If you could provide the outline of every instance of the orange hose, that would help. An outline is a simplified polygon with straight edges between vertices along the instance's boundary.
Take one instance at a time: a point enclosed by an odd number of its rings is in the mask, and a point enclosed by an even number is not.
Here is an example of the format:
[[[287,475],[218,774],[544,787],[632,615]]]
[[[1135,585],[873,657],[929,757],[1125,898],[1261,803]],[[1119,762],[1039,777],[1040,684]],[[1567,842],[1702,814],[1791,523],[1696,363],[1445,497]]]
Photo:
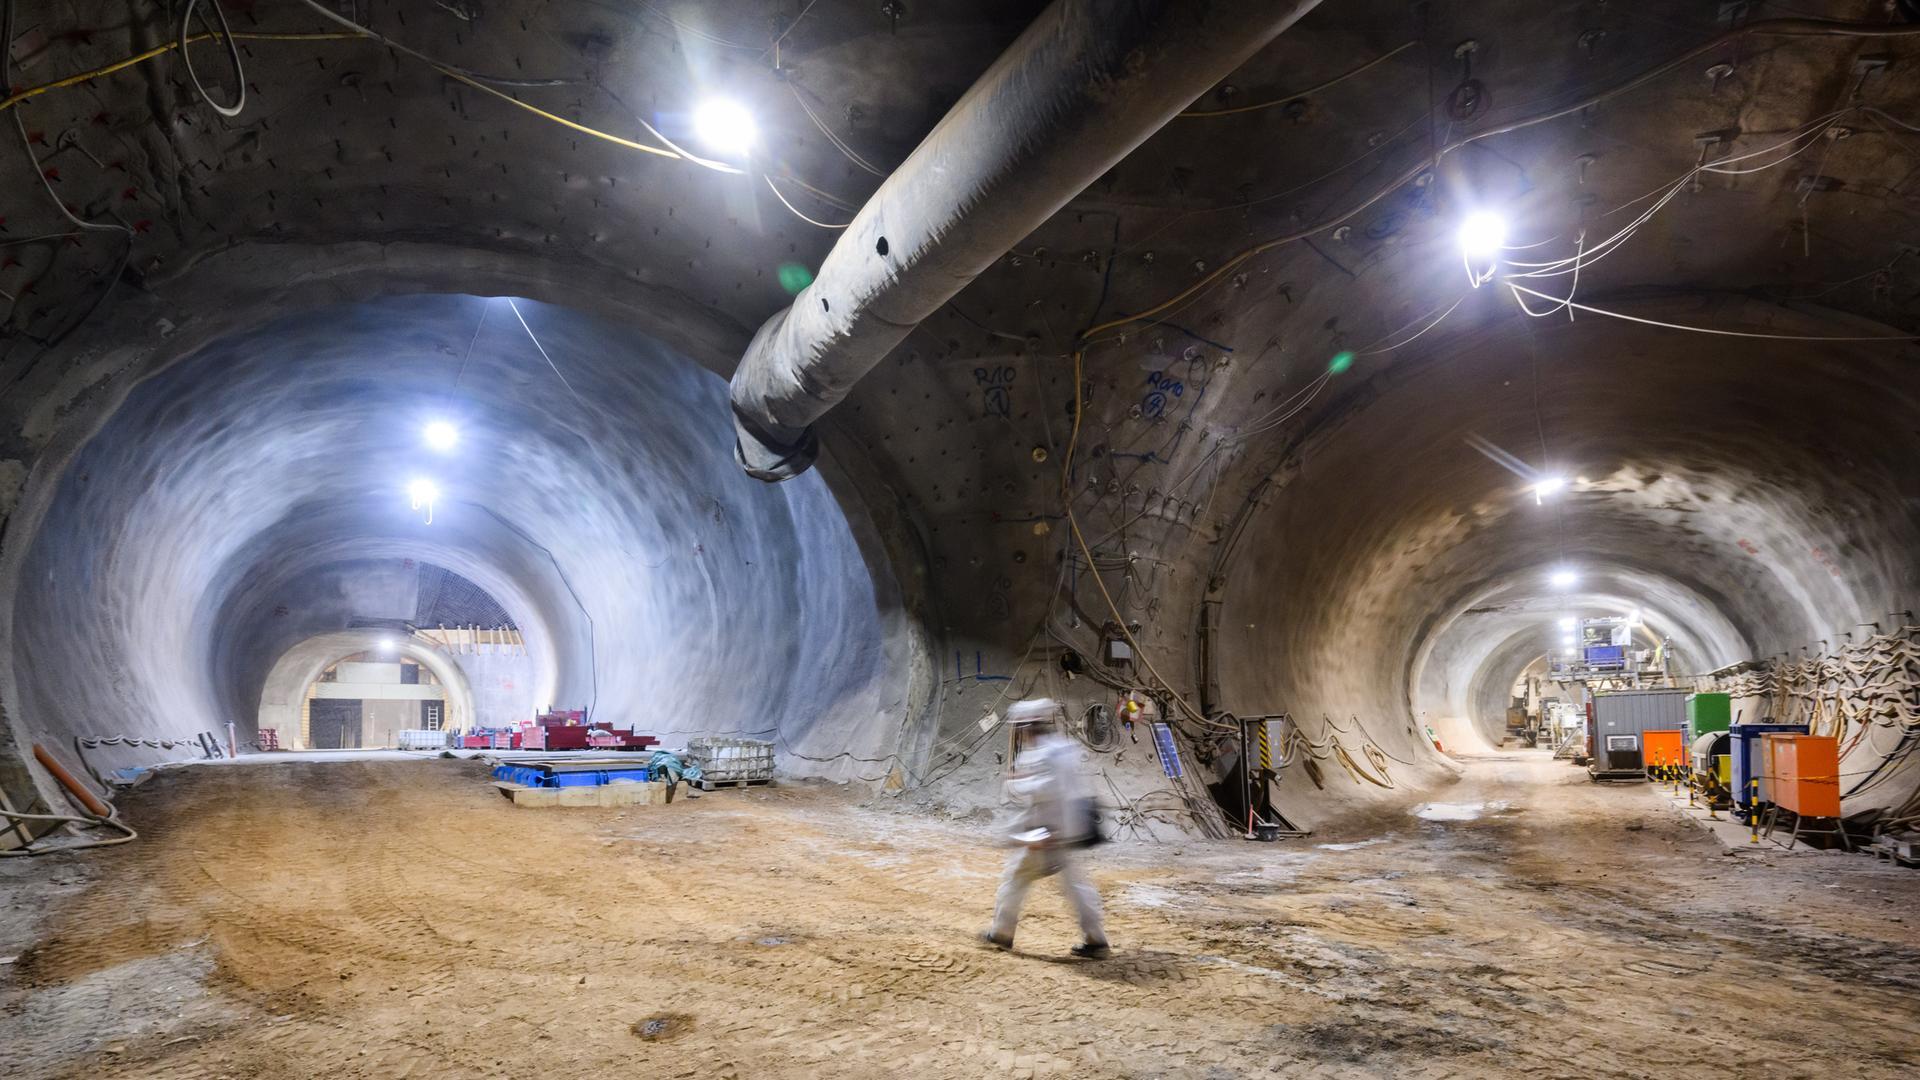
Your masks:
[[[110,818],[112,812],[101,800],[85,787],[40,744],[33,744],[32,749],[37,760],[92,816],[102,819]]]

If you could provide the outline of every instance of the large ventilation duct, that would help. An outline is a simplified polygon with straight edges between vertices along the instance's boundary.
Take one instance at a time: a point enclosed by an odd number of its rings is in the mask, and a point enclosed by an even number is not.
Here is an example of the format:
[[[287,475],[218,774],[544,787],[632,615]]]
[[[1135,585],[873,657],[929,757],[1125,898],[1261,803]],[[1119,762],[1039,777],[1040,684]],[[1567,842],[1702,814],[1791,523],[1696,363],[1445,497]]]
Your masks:
[[[757,332],[731,382],[740,463],[759,480],[780,481],[805,472],[818,452],[810,428],[917,325],[1175,115],[1317,4],[1318,0],[1057,0],[997,60],[860,211],[826,258],[815,281]]]

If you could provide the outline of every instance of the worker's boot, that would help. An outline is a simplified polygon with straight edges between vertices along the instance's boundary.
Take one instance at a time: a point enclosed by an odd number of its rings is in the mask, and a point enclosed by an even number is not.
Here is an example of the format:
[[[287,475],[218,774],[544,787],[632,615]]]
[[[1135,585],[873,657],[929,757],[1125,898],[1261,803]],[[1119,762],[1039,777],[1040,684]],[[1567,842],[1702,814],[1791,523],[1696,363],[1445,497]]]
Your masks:
[[[1005,951],[1011,951],[1013,944],[1010,939],[1003,939],[994,935],[991,930],[978,933],[978,940],[984,944]]]
[[[1111,954],[1110,946],[1104,942],[1086,942],[1072,947],[1070,951],[1072,955],[1083,959],[1100,960],[1109,958]]]

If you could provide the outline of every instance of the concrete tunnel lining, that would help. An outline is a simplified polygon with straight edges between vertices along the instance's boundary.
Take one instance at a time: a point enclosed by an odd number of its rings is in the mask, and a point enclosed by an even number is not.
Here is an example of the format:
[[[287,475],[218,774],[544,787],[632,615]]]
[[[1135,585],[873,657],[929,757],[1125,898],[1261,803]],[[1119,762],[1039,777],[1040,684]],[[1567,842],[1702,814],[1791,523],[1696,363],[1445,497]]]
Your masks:
[[[1651,627],[1674,637],[1690,674],[1836,637],[1838,623],[1877,618],[1920,590],[1912,557],[1920,532],[1910,508],[1877,496],[1902,487],[1920,453],[1915,432],[1885,422],[1916,407],[1897,347],[1745,341],[1717,346],[1604,319],[1567,325],[1515,324],[1442,338],[1427,356],[1374,373],[1359,394],[1291,445],[1285,490],[1259,513],[1230,573],[1223,654],[1228,709],[1247,714],[1287,708],[1313,725],[1322,713],[1381,718],[1370,726],[1386,748],[1409,758],[1419,738],[1409,719],[1441,705],[1487,710],[1485,687],[1525,666],[1509,642],[1528,618],[1544,642],[1561,604],[1619,600],[1643,609]],[[1547,465],[1574,480],[1560,501],[1537,507],[1523,482],[1465,444],[1474,431],[1538,464],[1541,431],[1549,442]],[[1749,323],[1782,333],[1832,331],[1835,321],[1724,299],[1712,305],[1722,323],[1750,311]],[[1581,569],[1580,591],[1555,590],[1546,579],[1561,564]],[[1467,614],[1488,604],[1515,609],[1512,619]],[[1652,301],[1630,309],[1663,314],[1686,302]],[[1775,379],[1747,378],[1753,365],[1766,365]],[[1494,717],[1475,715],[1480,732],[1491,731]],[[1533,414],[1538,373],[1540,420]]]
[[[674,740],[705,733],[777,738],[791,770],[836,775],[893,755],[914,714],[904,671],[883,665],[898,619],[881,607],[899,594],[857,541],[841,504],[821,480],[771,491],[736,472],[724,432],[724,383],[663,347],[562,309],[520,300],[522,313],[579,394],[570,393],[540,358],[504,301],[429,295],[310,313],[214,342],[141,383],[71,460],[23,563],[15,624],[52,630],[16,638],[14,666],[27,741],[54,738],[111,717],[133,735],[254,721],[245,701],[275,660],[273,597],[298,594],[301,575],[340,559],[405,556],[447,565],[504,598],[555,657],[555,704],[586,704],[598,688],[599,718],[634,723]],[[416,444],[422,415],[458,400],[473,404],[456,463],[429,460]],[[440,469],[444,498],[430,527],[410,513],[402,490],[407,469]],[[83,669],[116,673],[96,684],[78,676]],[[131,625],[132,609],[164,624]],[[584,642],[597,643],[583,672]]]
[[[536,271],[528,259],[513,258],[469,248],[456,253],[454,261],[459,261],[460,265],[454,269],[443,267],[422,267],[418,260],[401,271],[396,271],[396,279],[407,279],[409,286],[417,286],[416,282],[420,279],[434,275],[455,275],[466,272],[472,263],[492,263],[494,269],[500,273],[523,273],[529,277],[541,277],[541,288],[518,288],[510,291],[535,296],[551,296],[568,293],[568,285],[561,271]],[[720,315],[719,311],[733,308],[724,306],[705,307],[700,304],[686,304],[671,313],[662,313],[655,311],[646,316],[664,327],[671,327],[677,323],[687,323],[688,327],[673,327],[678,331],[693,334],[689,327],[695,323],[700,323],[705,319],[706,324],[696,336],[705,335],[705,340],[717,340],[728,337],[728,333],[737,331],[737,327],[726,327],[726,315]],[[596,307],[615,306],[638,307],[644,306],[626,296],[622,296],[622,287],[629,282],[620,281],[620,276],[615,273],[600,273],[595,288],[579,288],[576,303]],[[658,302],[662,296],[668,300],[675,300],[674,291],[681,284],[670,277],[661,277],[650,264],[641,271],[634,271],[635,280],[645,279],[645,283],[630,287],[630,292],[643,292],[651,302]],[[47,419],[59,414],[63,404],[71,404],[74,398],[60,398],[76,386],[84,386],[82,378],[69,376],[45,396],[47,404],[35,406],[35,416],[43,423],[53,423]],[[324,290],[349,290],[363,293],[371,288],[367,282],[355,281],[348,281],[348,277],[339,271],[337,262],[335,268],[320,275],[315,275],[315,281],[319,282],[318,286]],[[728,356],[724,356],[728,350],[737,350],[737,342],[728,342],[724,348],[720,348],[717,360],[713,350],[689,350],[689,355],[715,369],[722,371],[728,367]],[[202,331],[202,325],[208,321],[219,321],[233,318],[228,311],[194,311],[194,320],[179,328],[186,334],[197,334]],[[405,254],[412,244],[392,244],[392,246],[379,246],[377,258],[365,259],[362,269],[388,258],[388,252],[396,252],[400,258],[407,258]],[[968,626],[964,625],[960,631],[966,640],[963,644],[969,644],[986,637],[989,648],[993,648],[993,635],[979,626]],[[1445,625],[1447,617],[1445,604],[1425,624],[1428,628],[1421,628],[1415,635],[1424,640],[1430,636],[1430,626]],[[1820,595],[1820,590],[1813,590],[1794,600],[1811,609],[1824,609],[1821,604],[1829,598]],[[211,263],[225,259],[263,259],[260,253],[242,250],[230,254],[221,254],[206,259]],[[557,261],[549,269],[563,265],[566,272],[575,271],[592,275],[596,272],[591,265],[582,265],[578,259],[564,263]],[[1734,212],[1733,206],[1724,200],[1718,200],[1701,209],[1707,213],[1719,213],[1724,216]],[[1413,672],[1414,663],[1409,663],[1406,674],[1399,677],[1410,686],[1421,682]],[[1531,138],[1548,138],[1550,129],[1540,129],[1523,137],[1519,142],[1525,142]],[[908,477],[906,484],[901,485],[909,489],[918,484],[923,491],[925,487],[924,477]],[[138,323],[128,323],[124,321],[116,327],[121,331],[137,328],[146,333],[146,327],[138,327]],[[146,299],[141,296],[130,296],[124,301],[135,306],[144,306]],[[303,263],[299,266],[285,274],[290,279],[300,279],[303,268]],[[1695,311],[1694,315],[1709,315],[1709,320],[1718,318],[1718,311]],[[1799,578],[1779,583],[1790,589],[1799,587]],[[210,298],[216,293],[211,290],[200,290],[199,294],[205,298]],[[308,282],[301,282],[300,286],[294,286],[290,292],[301,292]],[[1271,630],[1276,623],[1270,619],[1260,624]],[[277,259],[281,244],[275,244],[275,254],[264,258]],[[1376,281],[1371,288],[1377,292],[1385,286]],[[724,294],[724,281],[721,287],[709,291]],[[188,294],[192,289],[185,292],[175,292],[175,299]],[[961,716],[957,723],[964,724],[973,722]],[[1559,138],[1559,129],[1551,129],[1553,138]],[[47,384],[35,384],[35,390],[44,390]],[[649,204],[649,211],[660,211],[660,207]],[[1285,73],[1288,66],[1283,64],[1278,66],[1281,73]],[[501,263],[514,263],[509,267],[501,270]],[[598,243],[602,237],[595,233],[593,240]],[[1434,341],[1442,340],[1442,334],[1435,334]],[[119,342],[113,342],[113,349],[120,350]],[[1018,577],[1018,571],[1010,571],[1010,577]],[[406,204],[410,214],[413,209],[413,204]],[[1330,292],[1324,288],[1317,288],[1317,292]],[[13,554],[11,549],[7,556],[12,560]],[[689,242],[689,248],[696,246],[695,242]],[[279,275],[268,275],[277,281]],[[1199,131],[1194,126],[1187,131]],[[1229,623],[1229,628],[1235,628],[1235,623]],[[1319,38],[1315,38],[1315,47],[1319,42]],[[108,363],[102,363],[102,367],[109,367]],[[252,287],[255,282],[245,282]],[[518,188],[523,195],[525,188]],[[56,435],[56,442],[63,437]],[[150,311],[150,306],[141,308]],[[194,277],[195,271],[187,277]],[[1740,213],[1745,213],[1745,209],[1740,209]],[[689,261],[689,269],[694,264]],[[87,375],[97,375],[95,371]],[[26,520],[31,522],[31,514]],[[966,590],[956,590],[956,592],[966,592]],[[173,327],[169,327],[169,332],[173,331]],[[329,253],[325,258],[332,258]],[[709,207],[713,204],[702,204]],[[109,388],[108,394],[114,391]],[[912,494],[908,494],[908,498],[912,498]]]

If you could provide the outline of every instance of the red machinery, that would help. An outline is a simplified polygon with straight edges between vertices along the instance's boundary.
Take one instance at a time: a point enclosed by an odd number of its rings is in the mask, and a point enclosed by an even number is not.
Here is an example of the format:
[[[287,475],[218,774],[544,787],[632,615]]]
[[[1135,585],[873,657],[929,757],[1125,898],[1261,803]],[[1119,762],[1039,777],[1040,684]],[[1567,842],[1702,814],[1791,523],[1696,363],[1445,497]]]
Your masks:
[[[588,748],[588,728],[580,725],[553,725],[537,724],[523,732],[521,748],[539,750],[583,750]]]
[[[631,729],[617,729],[607,722],[585,723],[583,710],[550,711],[537,716],[534,725],[523,733],[520,746],[525,749],[550,750],[571,750],[602,749],[637,750],[658,744],[658,740],[652,736],[638,735]]]
[[[522,741],[522,732],[516,729],[479,729],[463,735],[461,745],[463,749],[520,749]]]
[[[589,729],[588,742],[591,747],[597,749],[642,749],[657,744],[658,740],[652,736],[638,735],[629,729],[614,729],[610,723],[598,723]]]

